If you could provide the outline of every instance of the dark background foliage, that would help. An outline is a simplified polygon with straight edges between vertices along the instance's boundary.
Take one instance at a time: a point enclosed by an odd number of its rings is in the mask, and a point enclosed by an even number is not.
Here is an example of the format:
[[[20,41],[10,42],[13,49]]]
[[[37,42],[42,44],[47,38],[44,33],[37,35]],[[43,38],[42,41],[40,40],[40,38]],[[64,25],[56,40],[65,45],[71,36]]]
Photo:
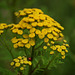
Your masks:
[[[14,12],[24,8],[38,8],[42,10],[44,11],[42,12],[46,12],[44,13],[50,16],[60,23],[65,29],[63,32],[64,36],[65,34],[66,41],[67,39],[70,46],[69,53],[65,60],[64,59],[64,64],[59,65],[55,68],[51,68],[53,69],[50,71],[48,71],[48,75],[75,75],[75,48],[74,50],[75,46],[75,0],[0,0],[0,23],[5,23],[9,24],[12,23],[16,23],[18,22],[15,16],[14,17]],[[13,73],[9,71],[8,70],[9,69],[11,68],[9,66],[8,69],[7,68],[8,64],[9,65],[7,61],[8,61],[12,58],[8,56],[10,56],[10,55],[6,49],[7,48],[2,48],[1,43],[0,46],[0,75],[13,75]]]

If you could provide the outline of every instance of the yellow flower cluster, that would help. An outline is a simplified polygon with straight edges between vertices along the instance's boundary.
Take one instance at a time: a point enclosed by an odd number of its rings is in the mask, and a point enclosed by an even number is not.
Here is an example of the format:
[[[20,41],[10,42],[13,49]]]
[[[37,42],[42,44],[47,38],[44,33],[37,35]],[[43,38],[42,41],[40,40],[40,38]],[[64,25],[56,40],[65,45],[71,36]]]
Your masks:
[[[0,36],[4,31],[2,30],[8,27],[7,24],[3,23],[0,23]]]
[[[30,48],[30,47],[35,45],[35,43],[34,39],[36,35],[37,35],[39,39],[44,39],[44,42],[49,44],[50,39],[51,40],[54,40],[54,41],[51,41],[51,44],[54,44],[54,42],[55,41],[60,37],[63,37],[63,33],[62,35],[61,30],[64,30],[64,28],[58,23],[53,19],[47,15],[43,13],[40,9],[34,8],[32,9],[28,9],[18,10],[20,11],[15,13],[15,14],[18,18],[18,16],[23,16],[23,18],[18,24],[14,25],[13,26],[11,29],[13,33],[16,33],[23,36],[24,39],[22,39],[19,41],[17,42],[20,42],[22,46],[24,46],[28,48]],[[17,46],[13,48],[17,48],[18,47],[18,43],[17,45],[15,41],[15,46]],[[26,32],[25,34],[25,30],[29,30]],[[12,41],[13,43],[13,40]]]
[[[62,47],[66,46],[65,48],[70,45],[66,44],[64,44],[61,46],[59,44],[60,48],[59,48],[55,47],[58,46],[58,45],[54,45],[56,41],[59,41],[57,40],[64,37],[64,36],[61,31],[65,29],[57,22],[52,18],[49,16],[45,14],[39,9],[35,8],[29,9],[24,8],[26,9],[20,10],[14,14],[18,17],[23,17],[21,21],[17,24],[13,25],[13,27],[11,29],[13,33],[16,33],[22,36],[24,38],[20,38],[18,39],[15,37],[11,40],[13,44],[14,42],[14,48],[20,47],[24,47],[25,46],[26,48],[30,48],[30,47],[35,45],[35,37],[38,37],[39,39],[43,39],[43,40],[46,45],[42,47],[44,48],[42,49],[47,49],[49,46],[52,50],[53,48],[53,51],[50,52],[50,54],[54,54],[54,50],[56,50],[57,50],[59,53],[61,49],[62,52],[61,53],[62,56],[63,54],[62,59],[66,58],[65,57],[65,51],[68,52],[66,48],[64,52],[63,49],[61,47]],[[62,42],[66,43],[66,40],[65,40]]]
[[[2,30],[9,28],[7,27],[11,27],[15,24],[11,24],[7,25],[6,23],[0,23],[0,36],[4,31]]]
[[[14,67],[12,68],[19,68],[20,70],[24,70],[27,64],[28,65],[32,65],[31,61],[28,61],[26,57],[23,56],[23,57],[20,56],[14,59],[13,60],[10,64],[12,66]]]
[[[62,41],[64,42],[63,45],[52,45],[50,48],[53,50],[51,51],[50,52],[51,55],[54,54],[55,51],[59,52],[62,56],[62,59],[65,59],[65,53],[69,52],[68,51],[67,48],[70,46],[68,44],[64,44],[68,41],[64,40]]]

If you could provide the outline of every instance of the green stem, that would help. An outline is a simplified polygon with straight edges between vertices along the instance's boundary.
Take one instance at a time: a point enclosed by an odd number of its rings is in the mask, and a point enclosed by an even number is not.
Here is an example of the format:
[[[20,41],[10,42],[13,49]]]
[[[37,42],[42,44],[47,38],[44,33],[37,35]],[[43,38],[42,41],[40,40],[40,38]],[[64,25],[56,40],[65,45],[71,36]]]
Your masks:
[[[50,60],[46,67],[45,69],[44,67],[44,71],[42,75],[45,75],[48,68],[50,64],[54,61],[58,54],[57,52],[56,55],[51,59],[53,60]]]
[[[36,48],[33,49],[36,50],[42,46],[43,42],[42,41],[41,45]]]
[[[34,54],[34,47],[33,45],[32,49],[31,58],[33,62]],[[29,72],[28,75],[31,75],[32,69],[32,64],[29,68]]]
[[[33,72],[37,69],[40,62],[40,59],[39,61],[34,69],[32,70],[31,75],[32,75]]]

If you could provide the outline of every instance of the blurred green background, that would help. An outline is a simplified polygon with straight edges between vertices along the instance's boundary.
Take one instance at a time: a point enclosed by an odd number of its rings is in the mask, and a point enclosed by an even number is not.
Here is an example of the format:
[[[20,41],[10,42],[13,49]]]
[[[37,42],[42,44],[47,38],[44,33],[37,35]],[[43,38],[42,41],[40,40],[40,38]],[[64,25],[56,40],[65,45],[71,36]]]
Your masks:
[[[50,16],[60,23],[65,29],[63,32],[63,34],[65,35],[66,41],[67,39],[70,46],[69,54],[68,55],[64,61],[64,64],[58,65],[58,67],[56,68],[54,68],[50,71],[48,71],[48,75],[75,75],[75,48],[74,50],[75,46],[75,0],[0,0],[0,23],[8,23],[6,24],[13,23],[17,23],[17,19],[14,15],[14,12],[24,8],[38,8],[42,10],[43,10],[44,13]],[[0,75],[3,75],[3,72],[2,73],[3,69],[5,72],[5,74],[4,75],[9,75],[12,73],[6,74],[7,71],[5,70],[4,69],[7,65],[7,63],[8,59],[12,57],[9,57],[9,53],[5,51],[2,51],[1,49],[0,54]],[[1,43],[0,45],[1,47]],[[6,57],[5,59],[4,57],[5,57]],[[4,59],[3,61],[3,57]]]

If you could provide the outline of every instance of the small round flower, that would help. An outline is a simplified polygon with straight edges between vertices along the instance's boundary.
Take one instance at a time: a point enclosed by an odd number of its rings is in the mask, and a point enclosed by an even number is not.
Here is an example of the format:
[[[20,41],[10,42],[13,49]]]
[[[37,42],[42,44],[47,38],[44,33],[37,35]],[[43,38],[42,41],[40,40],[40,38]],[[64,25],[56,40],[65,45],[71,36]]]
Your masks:
[[[34,38],[35,37],[35,33],[33,33],[29,34],[30,39],[31,38]]]
[[[17,43],[13,45],[14,48],[18,48],[18,44]]]
[[[20,63],[23,64],[23,60],[21,58]]]
[[[24,39],[23,38],[22,43],[28,43],[28,39]]]
[[[65,43],[68,41],[64,40],[62,41]]]
[[[60,35],[62,38],[64,36],[61,32]]]
[[[47,43],[47,46],[50,46],[50,43]]]
[[[58,52],[62,52],[62,49],[60,48],[57,49]]]
[[[11,62],[10,65],[13,66],[14,64],[14,62]]]
[[[18,59],[22,59],[21,55],[20,57],[19,55]]]
[[[65,51],[63,51],[62,50],[61,55],[65,55]]]
[[[54,41],[51,41],[51,44],[54,44]]]
[[[63,44],[61,47],[64,51],[66,48]]]
[[[54,53],[54,51],[51,51],[50,54],[53,55]]]
[[[64,56],[63,54],[62,59],[65,59],[65,55]]]
[[[31,46],[28,42],[25,46],[26,48],[30,48]]]
[[[30,36],[28,34],[24,34],[23,37],[23,38],[27,38],[26,39]]]
[[[11,39],[12,43],[17,43],[18,42],[18,38],[17,40],[15,36],[14,38]]]
[[[67,53],[68,51],[66,48],[65,52]]]
[[[48,43],[47,42],[50,40],[48,38],[44,38],[44,42]]]
[[[33,39],[32,38],[29,42],[30,45],[33,46],[35,45],[35,40]]]
[[[16,58],[12,61],[14,61],[18,63],[19,61],[20,60]]]
[[[42,33],[46,35],[47,34],[47,30],[48,29],[44,28],[42,29]]]
[[[42,32],[38,29],[36,29],[35,33],[38,34],[40,34]]]
[[[23,34],[23,31],[22,30],[18,30],[17,33],[21,35]]]
[[[37,26],[37,22],[35,22],[31,23],[32,26],[36,27]]]
[[[35,28],[31,28],[30,31],[30,33],[34,33],[36,29]]]
[[[28,64],[31,65],[32,65],[31,61],[29,61]]]
[[[47,46],[43,46],[43,49],[47,49]]]
[[[53,40],[56,41],[57,39],[57,37],[53,37]]]
[[[52,31],[52,32],[54,36],[59,36],[57,35],[59,34],[54,31]]]
[[[24,70],[24,67],[20,67],[20,70]]]
[[[38,26],[41,27],[44,25],[41,23],[37,23]]]
[[[53,36],[52,34],[48,34],[47,36],[50,40],[51,38],[52,40]]]
[[[51,46],[50,48],[54,50],[58,49],[55,47],[57,46]]]
[[[24,44],[21,42],[19,42],[17,43],[19,47],[24,47]]]
[[[31,25],[27,25],[27,29],[31,29],[33,27]]]
[[[18,31],[18,29],[13,29],[12,31],[13,33],[17,33]]]
[[[20,63],[15,63],[15,67],[19,67],[20,65]]]
[[[42,33],[41,33],[38,35],[40,39],[42,39],[46,36]]]
[[[69,44],[65,44],[66,47],[69,47]]]
[[[0,35],[5,31],[1,30],[0,30]]]

